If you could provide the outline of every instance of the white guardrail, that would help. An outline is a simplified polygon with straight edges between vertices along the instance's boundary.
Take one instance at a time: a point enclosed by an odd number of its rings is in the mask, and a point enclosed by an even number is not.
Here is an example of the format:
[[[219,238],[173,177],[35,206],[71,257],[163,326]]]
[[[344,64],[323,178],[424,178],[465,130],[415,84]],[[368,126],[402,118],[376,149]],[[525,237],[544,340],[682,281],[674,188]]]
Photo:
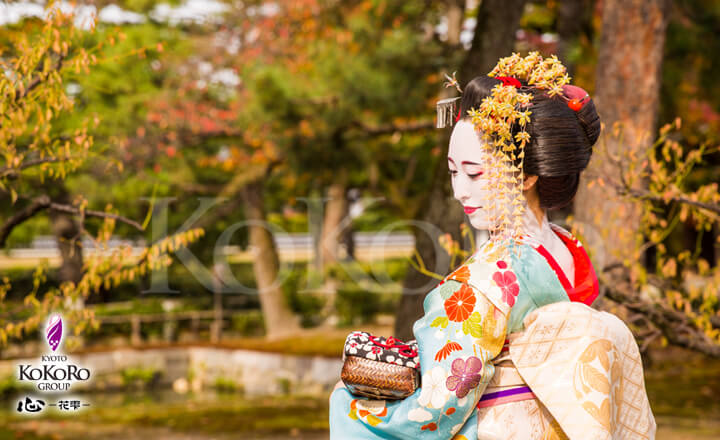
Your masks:
[[[414,247],[414,236],[409,233],[396,233],[356,232],[354,236],[356,251],[365,252],[370,250],[379,251],[385,249],[399,251],[411,251]],[[51,236],[37,236],[28,248],[16,248],[7,250],[5,256],[12,258],[56,258],[60,256],[55,238]],[[312,253],[313,237],[305,232],[295,234],[275,234],[274,237],[278,250],[282,253],[298,251]],[[132,240],[112,239],[107,242],[108,248],[100,252],[105,254],[120,246],[132,245],[134,254],[140,253],[146,243],[142,240]],[[234,255],[247,251],[236,245],[223,246],[222,253],[226,255]],[[83,240],[82,245],[84,249],[91,253],[97,253],[95,245],[91,240]]]

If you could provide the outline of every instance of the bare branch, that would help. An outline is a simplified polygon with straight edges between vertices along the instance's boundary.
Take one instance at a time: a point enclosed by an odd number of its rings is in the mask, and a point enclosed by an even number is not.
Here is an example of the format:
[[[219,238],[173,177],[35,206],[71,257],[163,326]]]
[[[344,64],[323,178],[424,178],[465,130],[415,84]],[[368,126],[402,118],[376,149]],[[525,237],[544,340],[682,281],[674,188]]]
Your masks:
[[[0,178],[4,178],[16,176],[18,171],[29,168],[34,166],[43,164],[48,163],[55,163],[72,159],[71,157],[49,157],[47,158],[30,160],[22,162],[18,167],[6,167],[0,168]]]
[[[683,196],[675,196],[668,198],[655,194],[647,190],[638,188],[631,188],[626,180],[623,172],[621,163],[615,160],[609,159],[618,169],[618,174],[620,177],[620,183],[610,181],[609,185],[613,186],[619,196],[628,196],[643,200],[647,200],[665,203],[674,202],[691,205],[703,209],[707,210],[716,214],[720,214],[720,205],[693,200]]]
[[[192,194],[199,194],[203,195],[212,194],[218,194],[223,190],[224,186],[219,184],[207,184],[188,182],[181,182],[178,186],[179,189],[185,193]]]
[[[646,317],[648,321],[654,325],[670,343],[697,351],[716,358],[720,358],[720,345],[711,340],[699,329],[693,323],[691,317],[666,305],[643,298],[633,287],[630,281],[629,271],[625,268],[616,267],[609,271],[603,273],[608,277],[603,283],[606,297],[630,310]],[[664,284],[659,280],[653,280],[657,284]]]
[[[646,200],[662,202],[672,201],[690,205],[713,212],[713,213],[720,214],[720,205],[701,202],[689,199],[686,197],[678,196],[674,196],[668,199],[651,193],[648,191],[634,189],[632,190],[626,190],[626,193],[631,196]]]
[[[144,230],[141,224],[133,220],[120,215],[115,214],[102,211],[90,210],[82,210],[70,205],[52,202],[48,208],[51,210],[87,217],[89,216],[93,217],[113,219],[134,227],[140,231]]]
[[[29,205],[6,221],[0,228],[0,248],[5,246],[8,237],[14,228],[33,217],[38,213],[44,210],[48,210],[66,213],[79,216],[84,220],[87,217],[107,218],[116,220],[134,227],[142,232],[144,229],[141,224],[131,219],[115,214],[101,211],[91,210],[82,210],[71,205],[52,202],[49,196],[45,195],[41,195],[33,199]]]
[[[38,76],[29,83],[22,92],[18,87],[15,101],[20,101],[24,98],[33,90],[40,85],[43,81],[47,79],[47,76]],[[53,66],[53,71],[59,71],[61,68],[66,55],[61,53],[54,67]]]
[[[14,228],[31,218],[39,212],[47,208],[51,203],[50,199],[46,194],[33,199],[29,205],[6,221],[0,228],[0,248],[5,246],[7,238]]]

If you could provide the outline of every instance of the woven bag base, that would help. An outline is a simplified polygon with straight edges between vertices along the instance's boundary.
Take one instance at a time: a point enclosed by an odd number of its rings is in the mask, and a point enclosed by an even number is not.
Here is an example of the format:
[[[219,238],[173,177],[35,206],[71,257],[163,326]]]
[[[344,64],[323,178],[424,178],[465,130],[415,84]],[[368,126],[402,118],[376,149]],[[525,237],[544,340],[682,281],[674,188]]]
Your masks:
[[[417,369],[368,359],[355,356],[347,356],[342,368],[341,379],[351,393],[355,395],[379,399],[394,400],[404,399],[413,393],[419,386],[419,375]]]

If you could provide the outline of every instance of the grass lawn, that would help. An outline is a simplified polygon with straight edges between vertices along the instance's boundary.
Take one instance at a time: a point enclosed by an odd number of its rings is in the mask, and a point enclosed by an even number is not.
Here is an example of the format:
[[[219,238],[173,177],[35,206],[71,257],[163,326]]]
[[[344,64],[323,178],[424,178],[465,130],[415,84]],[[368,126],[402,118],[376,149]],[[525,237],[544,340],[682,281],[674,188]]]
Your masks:
[[[170,391],[154,395],[145,394],[93,397],[91,408],[78,413],[64,416],[56,413],[47,413],[41,417],[21,417],[8,413],[0,414],[0,439],[64,440],[114,438],[124,433],[124,438],[156,440],[158,435],[164,438],[186,438],[201,439],[222,438],[233,435],[237,438],[283,438],[289,436],[300,438],[312,438],[326,436],[328,404],[326,398],[294,396],[281,396],[247,399],[231,394],[206,394],[182,396],[174,395]]]

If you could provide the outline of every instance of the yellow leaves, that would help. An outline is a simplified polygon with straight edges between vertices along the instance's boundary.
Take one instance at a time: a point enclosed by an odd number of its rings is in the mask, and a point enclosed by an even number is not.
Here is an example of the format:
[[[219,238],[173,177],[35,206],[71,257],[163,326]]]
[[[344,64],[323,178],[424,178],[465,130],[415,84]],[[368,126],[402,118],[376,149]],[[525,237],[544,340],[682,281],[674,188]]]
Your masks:
[[[357,410],[354,408],[352,408],[348,414],[348,417],[354,420],[358,420],[359,418],[357,414]]]
[[[435,318],[430,325],[432,327],[439,327],[443,328],[443,329],[447,327],[449,323],[449,319],[445,316],[440,316],[436,318]]]
[[[298,128],[301,135],[308,138],[313,136],[314,135],[314,131],[309,121],[304,119],[304,120],[300,121]]]
[[[366,417],[366,421],[372,426],[376,426],[382,422],[382,420],[376,416],[372,414],[370,414]]]
[[[675,277],[677,274],[677,261],[673,258],[669,258],[665,263],[662,268],[661,271],[663,275],[664,276],[668,278]]]
[[[471,314],[462,324],[462,330],[465,334],[470,335],[476,338],[481,338],[483,334],[482,323],[482,319],[479,313],[476,311]]]
[[[699,275],[704,276],[709,275],[710,271],[710,266],[707,260],[706,260],[702,258],[698,259],[697,264]]]

